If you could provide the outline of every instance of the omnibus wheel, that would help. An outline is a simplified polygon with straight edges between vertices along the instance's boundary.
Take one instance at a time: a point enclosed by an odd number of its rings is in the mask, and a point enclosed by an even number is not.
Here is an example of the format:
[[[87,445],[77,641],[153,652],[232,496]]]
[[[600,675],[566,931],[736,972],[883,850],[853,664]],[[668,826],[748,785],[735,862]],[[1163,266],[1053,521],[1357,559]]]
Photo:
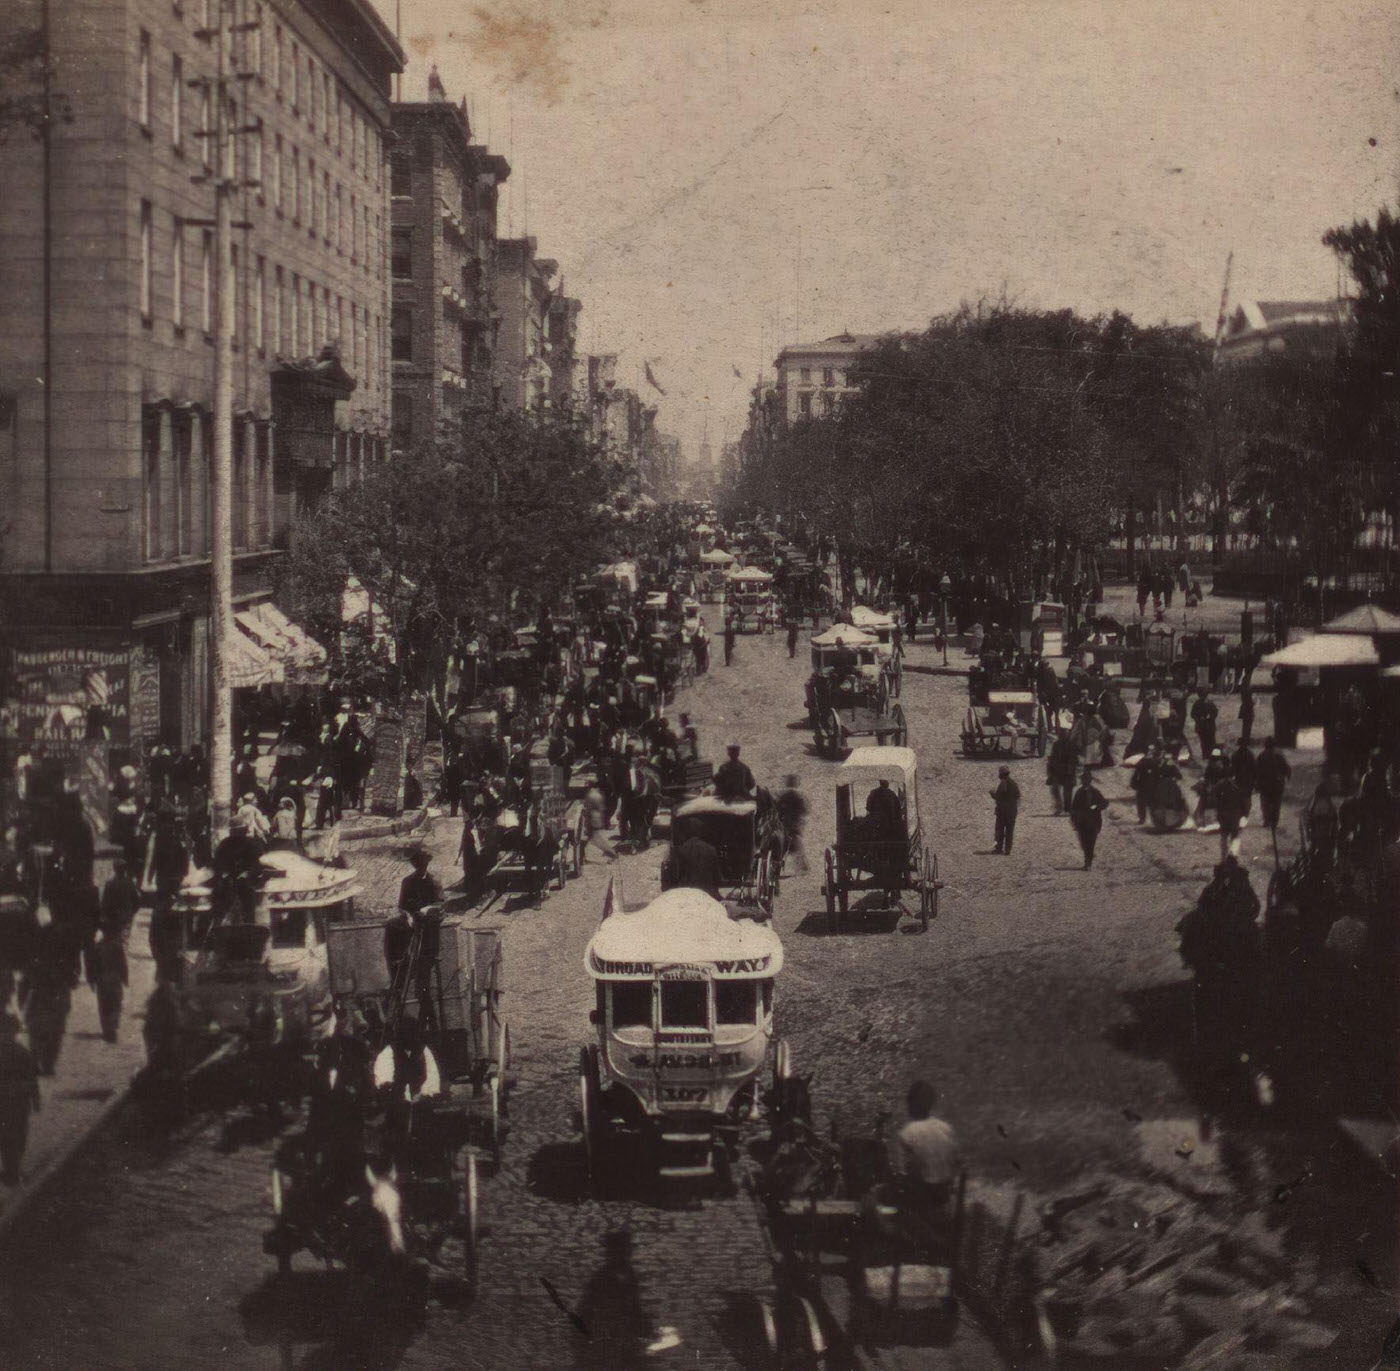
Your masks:
[[[836,879],[835,862],[833,851],[828,847],[824,855],[825,875],[824,890],[829,927],[833,933],[840,930],[840,918],[837,907],[835,883]]]
[[[776,1045],[774,1053],[773,1070],[773,1085],[775,1089],[780,1088],[783,1083],[792,1078],[793,1055],[791,1046],[787,1039],[780,1039]]]
[[[601,1089],[597,1047],[591,1045],[580,1049],[579,1081],[581,1125],[585,1149],[588,1179],[591,1188],[596,1188],[601,1178],[603,1159],[605,1125],[602,1112]]]

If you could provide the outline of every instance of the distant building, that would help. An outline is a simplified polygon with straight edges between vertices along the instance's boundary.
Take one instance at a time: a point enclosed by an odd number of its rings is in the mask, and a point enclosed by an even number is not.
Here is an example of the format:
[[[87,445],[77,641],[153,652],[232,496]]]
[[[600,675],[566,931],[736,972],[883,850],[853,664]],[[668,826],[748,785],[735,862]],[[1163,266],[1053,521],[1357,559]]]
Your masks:
[[[1322,301],[1240,301],[1229,315],[1216,357],[1217,366],[1232,366],[1255,363],[1272,358],[1309,359],[1329,359],[1335,356],[1344,339],[1352,318],[1351,303],[1344,299]]]
[[[511,175],[507,160],[474,143],[466,106],[449,103],[434,70],[427,101],[393,105],[394,146],[391,163],[393,313],[391,335],[394,446],[403,449],[416,440],[431,439],[459,428],[466,409],[496,402],[495,354],[499,321],[491,298],[495,266],[499,186]]]
[[[778,420],[785,428],[803,419],[824,417],[834,411],[841,399],[856,389],[850,382],[851,367],[861,354],[879,342],[879,335],[853,335],[848,332],[818,342],[788,346],[779,353],[774,363],[777,376],[775,388],[779,401]]]
[[[0,750],[40,743],[72,765],[94,738],[115,757],[163,742],[184,748],[207,736],[214,309],[219,268],[234,273],[233,529],[235,611],[249,638],[230,669],[234,688],[251,686],[284,670],[256,641],[247,616],[271,597],[273,568],[305,511],[389,451],[387,173],[391,81],[404,55],[369,0],[9,0],[6,33],[46,30],[58,92],[72,112],[37,138],[17,133],[0,143],[0,528],[0,615],[19,712],[0,707]],[[229,263],[213,258],[214,177],[230,187],[235,225]],[[52,725],[51,700],[88,712],[87,740]],[[226,147],[215,145],[220,34],[227,58]]]
[[[557,262],[537,256],[537,241],[533,236],[499,240],[496,259],[497,267],[493,294],[500,321],[495,358],[495,377],[500,404],[523,409],[543,409],[573,385],[577,320],[580,304],[565,297],[561,289],[552,284],[558,272]]]

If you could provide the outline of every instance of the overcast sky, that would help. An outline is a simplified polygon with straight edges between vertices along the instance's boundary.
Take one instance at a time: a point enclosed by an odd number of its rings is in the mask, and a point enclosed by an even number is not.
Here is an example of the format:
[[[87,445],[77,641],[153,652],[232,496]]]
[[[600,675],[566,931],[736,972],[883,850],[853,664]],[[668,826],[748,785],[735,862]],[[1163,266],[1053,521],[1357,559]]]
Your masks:
[[[894,0],[500,0],[401,0],[401,34],[411,59],[402,96],[421,100],[434,62],[452,99],[467,95],[476,138],[507,154],[514,168],[501,233],[526,229],[563,268],[568,293],[583,300],[582,349],[620,354],[619,378],[659,403],[659,424],[694,448],[706,426],[714,446],[742,431],[748,389],[782,344],[840,333],[916,328],[965,300],[1007,292],[1026,305],[1126,311],[1142,322],[1200,320],[1213,329],[1228,251],[1234,250],[1233,298],[1325,297],[1336,288],[1336,262],[1318,242],[1324,229],[1396,203],[1400,160],[1400,8],[1390,0]],[[659,397],[637,375],[645,357],[668,394]],[[376,0],[392,25],[396,0]]]

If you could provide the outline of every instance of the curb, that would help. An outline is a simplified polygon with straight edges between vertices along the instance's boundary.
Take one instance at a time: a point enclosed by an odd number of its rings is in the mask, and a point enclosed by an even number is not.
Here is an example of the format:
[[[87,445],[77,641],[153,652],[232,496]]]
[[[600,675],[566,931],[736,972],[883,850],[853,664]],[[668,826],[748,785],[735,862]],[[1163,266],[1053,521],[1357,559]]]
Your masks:
[[[26,1181],[14,1198],[0,1214],[0,1242],[4,1239],[10,1230],[29,1208],[70,1165],[95,1136],[130,1099],[135,1079],[134,1075],[126,1081],[101,1108],[97,1115],[56,1152],[45,1166]]]
[[[429,820],[429,810],[425,807],[409,815],[405,815],[399,819],[363,824],[354,828],[342,829],[339,841],[343,843],[374,840],[398,836],[412,832],[425,825]]]

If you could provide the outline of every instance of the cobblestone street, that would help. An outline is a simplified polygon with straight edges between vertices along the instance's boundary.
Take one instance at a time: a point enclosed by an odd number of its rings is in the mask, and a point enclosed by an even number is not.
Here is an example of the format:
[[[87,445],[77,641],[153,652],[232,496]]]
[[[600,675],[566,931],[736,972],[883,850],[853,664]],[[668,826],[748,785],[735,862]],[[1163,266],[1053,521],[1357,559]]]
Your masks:
[[[877,914],[838,936],[826,932],[820,854],[833,835],[833,763],[815,756],[800,716],[806,651],[789,661],[780,636],[740,638],[732,668],[716,667],[674,706],[690,710],[708,757],[737,741],[761,783],[776,787],[793,771],[811,803],[807,874],[785,878],[774,918],[788,957],[778,988],[777,1032],[793,1043],[797,1072],[811,1075],[818,1127],[835,1117],[866,1129],[881,1110],[899,1120],[908,1081],[922,1074],[937,1082],[978,1186],[1035,1196],[1091,1173],[1162,1178],[1206,1204],[1243,1200],[1270,1208],[1297,1259],[1320,1263],[1319,1318],[1332,1309],[1342,1338],[1303,1367],[1368,1365],[1390,1320],[1390,1259],[1374,1206],[1385,1192],[1338,1129],[1339,1102],[1300,1099],[1311,1080],[1280,1074],[1275,1116],[1194,1075],[1182,1052],[1184,985],[1172,926],[1205,881],[1219,848],[1211,835],[1153,835],[1136,829],[1124,772],[1109,772],[1102,785],[1113,803],[1094,871],[1084,872],[1067,822],[1050,817],[1041,762],[1015,764],[1024,799],[1013,856],[991,855],[993,768],[955,756],[966,682],[938,672],[932,647],[912,647],[902,695],[920,765],[922,812],[946,882],[940,915],[925,936]],[[470,1304],[433,1301],[420,1328],[378,1319],[350,1289],[300,1259],[295,1281],[278,1287],[259,1241],[267,1221],[270,1142],[244,1115],[198,1115],[169,1135],[151,1134],[134,1106],[122,1112],[9,1238],[0,1273],[0,1338],[7,1368],[111,1367],[505,1368],[632,1365],[603,1330],[617,1314],[599,1277],[607,1234],[626,1230],[648,1325],[675,1327],[680,1343],[647,1364],[722,1369],[746,1365],[735,1307],[772,1278],[748,1196],[671,1203],[639,1192],[622,1200],[586,1198],[576,1127],[576,1054],[588,1039],[592,989],[581,962],[613,869],[622,872],[630,905],[657,892],[660,847],[608,867],[598,862],[538,907],[499,901],[479,917],[505,929],[506,1013],[513,1031],[515,1074],[504,1168],[483,1185],[482,1284]],[[402,838],[352,847],[368,908],[390,909],[405,868]],[[436,874],[449,883],[459,826],[440,818],[430,834]],[[1274,859],[1266,832],[1247,829],[1243,848],[1261,895]],[[996,1365],[974,1340],[928,1364],[946,1368]],[[1297,757],[1294,797],[1312,789],[1308,764]],[[1280,1201],[1279,1185],[1309,1178]]]

